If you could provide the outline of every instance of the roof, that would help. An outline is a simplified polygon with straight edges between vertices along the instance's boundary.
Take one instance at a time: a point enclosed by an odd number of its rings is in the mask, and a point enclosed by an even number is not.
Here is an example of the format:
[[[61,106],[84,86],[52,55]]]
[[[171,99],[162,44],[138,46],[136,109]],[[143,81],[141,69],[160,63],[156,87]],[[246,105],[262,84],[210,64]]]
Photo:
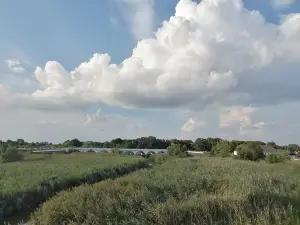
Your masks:
[[[260,146],[264,153],[272,153],[276,151],[277,150],[273,147],[269,145],[260,145]]]

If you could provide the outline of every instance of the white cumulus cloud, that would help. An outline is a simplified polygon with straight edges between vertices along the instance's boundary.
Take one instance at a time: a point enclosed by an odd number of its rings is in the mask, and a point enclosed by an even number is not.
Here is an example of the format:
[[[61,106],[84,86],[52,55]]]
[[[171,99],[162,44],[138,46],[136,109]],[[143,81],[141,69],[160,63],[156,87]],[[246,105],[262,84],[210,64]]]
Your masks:
[[[300,14],[292,14],[284,16],[280,24],[267,23],[262,15],[257,11],[250,11],[245,9],[241,0],[204,0],[199,3],[188,0],[180,0],[176,8],[175,15],[163,23],[156,33],[154,38],[140,40],[133,50],[132,55],[119,64],[111,64],[111,57],[107,54],[94,54],[90,59],[71,71],[67,71],[59,62],[50,61],[43,67],[37,67],[34,73],[36,79],[40,85],[39,89],[27,95],[26,99],[31,102],[36,102],[50,105],[54,103],[65,107],[69,105],[83,105],[91,103],[104,103],[124,107],[158,108],[183,107],[199,109],[215,103],[221,105],[243,105],[276,104],[300,99],[294,80],[298,78],[298,72],[300,68]],[[132,0],[137,9],[142,5],[151,3],[150,1]]]
[[[236,107],[222,108],[220,111],[220,127],[224,128],[229,127],[238,126],[238,132],[241,134],[246,134],[249,132],[255,131],[258,132],[262,132],[266,125],[268,125],[264,122],[260,122],[254,123],[252,121],[252,117],[253,113],[258,109],[253,107],[247,106],[246,107],[240,106],[234,106]]]
[[[152,0],[120,0],[123,4],[124,15],[130,26],[132,34],[137,41],[142,40],[142,39],[151,37],[153,32],[155,19],[155,13],[153,7],[154,1]]]

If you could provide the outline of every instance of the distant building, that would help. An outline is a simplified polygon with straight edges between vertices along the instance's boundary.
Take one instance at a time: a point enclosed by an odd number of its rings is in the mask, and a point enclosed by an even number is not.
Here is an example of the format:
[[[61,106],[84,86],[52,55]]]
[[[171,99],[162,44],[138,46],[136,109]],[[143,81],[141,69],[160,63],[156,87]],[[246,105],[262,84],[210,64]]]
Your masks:
[[[277,150],[273,147],[269,145],[260,145],[261,148],[265,156],[269,155],[270,154],[275,153]]]

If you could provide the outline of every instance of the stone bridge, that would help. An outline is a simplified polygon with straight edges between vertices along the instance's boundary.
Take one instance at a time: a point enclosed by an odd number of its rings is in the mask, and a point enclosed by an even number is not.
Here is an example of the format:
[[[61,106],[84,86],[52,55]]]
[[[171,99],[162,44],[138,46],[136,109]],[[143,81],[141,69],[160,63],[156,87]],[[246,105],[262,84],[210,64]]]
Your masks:
[[[46,153],[65,152],[71,152],[75,150],[75,151],[86,152],[97,152],[101,153],[108,152],[112,152],[113,150],[113,148],[63,148],[61,149],[55,149],[35,150],[31,152],[36,153]],[[142,155],[140,156],[151,154],[163,154],[167,152],[167,150],[165,149],[132,149],[118,148],[114,148],[120,151],[122,152],[120,153],[131,155]]]

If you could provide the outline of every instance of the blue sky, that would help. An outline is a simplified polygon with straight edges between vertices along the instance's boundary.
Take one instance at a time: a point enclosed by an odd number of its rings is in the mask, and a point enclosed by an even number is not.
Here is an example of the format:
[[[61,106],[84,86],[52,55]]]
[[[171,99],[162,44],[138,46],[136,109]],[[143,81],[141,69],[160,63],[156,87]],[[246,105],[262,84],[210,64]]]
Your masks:
[[[64,106],[57,107],[50,103],[57,95],[57,87],[65,89],[70,86],[58,83],[65,81],[61,78],[48,78],[47,85],[41,88],[41,82],[35,72],[36,67],[43,69],[48,61],[56,61],[69,72],[75,69],[83,62],[87,62],[96,53],[111,55],[111,63],[120,65],[124,59],[131,57],[133,50],[141,39],[155,37],[148,32],[155,31],[175,13],[175,8],[179,0],[158,1],[138,0],[92,0],[88,1],[70,0],[46,0],[42,1],[36,0],[19,1],[15,0],[0,0],[0,25],[1,29],[0,42],[0,96],[1,94],[1,85],[13,87],[7,95],[2,94],[7,103],[13,102],[10,97],[16,100],[15,93],[27,93],[26,98],[30,103],[18,104],[18,106],[3,106],[0,122],[0,139],[15,139],[20,137],[30,140],[48,140],[54,142],[76,137],[87,140],[102,140],[118,137],[134,137],[149,135],[165,138],[195,138],[201,136],[220,136],[225,138],[272,140],[282,143],[299,142],[294,133],[300,129],[294,122],[285,120],[293,118],[298,119],[297,115],[284,117],[289,110],[298,110],[298,93],[294,93],[295,100],[280,101],[276,99],[270,99],[274,104],[261,105],[257,100],[234,101],[227,104],[227,100],[220,99],[224,93],[217,90],[213,92],[214,100],[208,104],[197,97],[205,94],[200,87],[192,93],[187,91],[193,89],[184,87],[174,91],[170,85],[180,80],[179,76],[171,78],[166,76],[163,80],[157,78],[156,82],[166,82],[164,92],[152,93],[147,94],[145,90],[152,90],[150,86],[142,92],[135,93],[130,86],[136,82],[141,87],[152,82],[150,75],[138,75],[123,88],[114,90],[113,94],[106,97],[98,96],[96,101],[88,99],[76,102],[77,110],[72,107],[79,95],[72,96],[72,105],[68,100],[60,99]],[[300,13],[300,2],[286,0],[280,5],[271,0],[258,1],[244,0],[245,10],[258,10],[267,22],[279,27],[281,23],[281,17],[290,13]],[[265,34],[254,33],[265,28],[258,22],[250,22],[245,19],[245,24],[253,38],[261,37],[257,40],[272,38]],[[232,108],[236,119],[231,118],[231,125],[221,129],[221,108]],[[60,77],[60,71],[55,65],[50,72],[41,71],[42,76]],[[232,26],[232,34],[242,28],[242,19],[238,25],[228,17],[228,27]],[[43,90],[43,98],[37,102],[29,98],[37,90]],[[296,74],[299,70],[297,57],[289,67],[282,66],[282,72],[291,67]],[[231,68],[233,64],[220,65],[220,71],[226,68],[233,71],[238,70],[237,74],[242,74],[241,68]],[[260,71],[269,72],[268,67],[262,66],[254,70],[257,77],[253,78],[258,82]],[[248,88],[231,83],[226,90],[248,90]],[[289,124],[294,124],[287,129],[292,131],[290,135],[284,135],[282,131],[274,132]],[[100,87],[118,87],[101,79],[97,91]],[[146,61],[151,59],[145,53],[145,44],[144,51],[139,50],[138,55]],[[235,51],[245,52],[241,45],[234,48],[231,43],[226,49],[231,48]],[[268,78],[282,83],[282,74]],[[248,84],[247,76],[238,79],[238,84]],[[289,93],[283,91],[278,98],[290,99]],[[46,88],[51,88],[51,96],[45,101]],[[223,7],[236,7],[228,3],[218,5],[215,9]],[[188,65],[184,70],[180,67],[181,74],[190,74]],[[54,134],[53,129],[60,126],[63,133]],[[74,132],[72,126],[78,127],[84,126],[81,132]],[[226,9],[220,16],[226,24]],[[22,72],[14,70],[16,66],[23,67]],[[293,42],[295,50],[300,46],[297,42]],[[151,51],[156,51],[153,45],[149,44]],[[245,12],[241,10],[236,16],[241,16]],[[47,109],[41,110],[43,104],[47,104]],[[225,2],[241,2],[236,0],[226,0]],[[249,73],[252,69],[246,68],[245,74]],[[257,86],[250,86],[249,92],[253,90]],[[209,68],[202,69],[198,76]],[[127,105],[134,106],[134,109],[128,109]],[[286,39],[287,43],[292,43],[292,39]],[[290,89],[293,81],[285,88]],[[142,10],[146,10],[139,14],[133,14]],[[98,108],[101,108],[101,113],[96,113]],[[246,126],[248,131],[240,131]],[[269,85],[273,92],[275,86]],[[221,62],[214,57],[215,63]],[[212,61],[203,61],[204,65]],[[215,50],[211,48],[212,52],[217,55]],[[285,112],[280,105],[284,104]],[[204,26],[203,20],[198,22]],[[66,121],[65,126],[60,121]],[[255,95],[247,92],[243,94]],[[206,32],[217,32],[211,30]]]

